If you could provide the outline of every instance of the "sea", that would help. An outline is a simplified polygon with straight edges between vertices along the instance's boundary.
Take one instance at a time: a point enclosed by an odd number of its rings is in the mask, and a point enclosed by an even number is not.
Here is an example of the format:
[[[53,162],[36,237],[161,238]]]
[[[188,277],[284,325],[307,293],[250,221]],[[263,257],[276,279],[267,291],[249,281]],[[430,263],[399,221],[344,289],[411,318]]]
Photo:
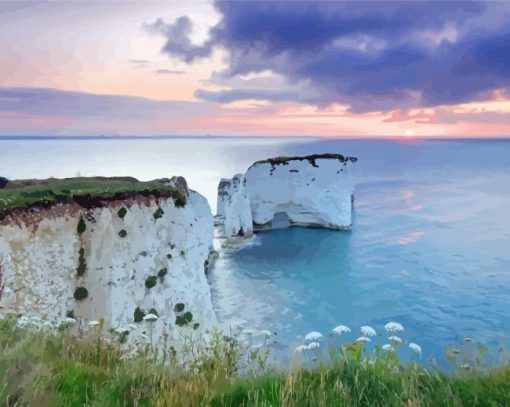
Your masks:
[[[215,309],[221,323],[234,329],[267,330],[272,334],[262,339],[249,335],[255,348],[262,342],[283,357],[295,358],[295,347],[307,343],[304,336],[313,330],[321,333],[321,352],[339,348],[340,344],[353,342],[361,335],[360,328],[368,324],[378,333],[367,346],[369,352],[391,341],[388,336],[397,335],[403,340],[398,350],[401,357],[441,364],[452,362],[447,356],[452,348],[471,346],[496,360],[510,344],[510,139],[375,139],[267,138],[208,138],[57,139],[0,139],[0,175],[11,179],[84,176],[134,176],[142,180],[181,175],[186,178],[190,187],[206,196],[214,214],[216,206],[216,189],[220,178],[244,172],[254,161],[270,157],[332,152],[359,157],[353,168],[355,201],[352,231],[336,231],[295,227],[260,233],[244,244],[224,249],[209,276]],[[388,322],[399,322],[405,331],[394,333],[387,332],[384,327]],[[351,332],[333,336],[332,329],[339,325],[349,326]],[[411,351],[408,346],[412,342],[421,346],[421,355]]]

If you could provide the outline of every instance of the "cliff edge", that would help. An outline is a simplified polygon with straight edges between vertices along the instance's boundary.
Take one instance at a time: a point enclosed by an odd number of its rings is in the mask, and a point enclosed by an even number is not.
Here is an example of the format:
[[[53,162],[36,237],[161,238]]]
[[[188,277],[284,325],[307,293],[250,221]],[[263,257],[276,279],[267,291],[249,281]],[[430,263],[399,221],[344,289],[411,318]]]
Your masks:
[[[207,200],[198,193],[188,189],[185,180],[181,177],[141,183],[133,178],[75,178],[63,180],[25,181],[8,181],[0,191],[0,265],[5,286],[0,306],[4,312],[14,312],[39,318],[49,324],[56,325],[74,320],[76,325],[86,330],[89,321],[104,319],[105,326],[119,333],[124,341],[135,343],[148,341],[166,335],[172,340],[179,340],[183,334],[195,332],[202,334],[216,325],[216,319],[212,305],[210,288],[205,275],[204,266],[212,246],[213,232],[213,218]]]

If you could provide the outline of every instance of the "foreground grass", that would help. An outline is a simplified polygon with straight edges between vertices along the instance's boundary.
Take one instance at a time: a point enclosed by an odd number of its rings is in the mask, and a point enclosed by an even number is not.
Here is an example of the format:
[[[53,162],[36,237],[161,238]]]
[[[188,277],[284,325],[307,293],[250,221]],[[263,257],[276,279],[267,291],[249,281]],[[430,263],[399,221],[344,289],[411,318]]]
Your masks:
[[[354,347],[354,351],[333,356],[328,363],[307,370],[296,365],[286,372],[271,370],[264,363],[264,358],[253,353],[246,359],[236,341],[217,336],[207,354],[191,357],[185,368],[177,363],[172,352],[162,353],[157,358],[147,349],[128,359],[117,344],[108,342],[100,335],[85,338],[74,338],[65,332],[37,332],[18,327],[14,318],[0,322],[0,405],[77,406],[246,406],[250,405],[275,406],[456,406],[464,405],[495,406],[509,405],[510,397],[510,369],[503,367],[486,371],[473,371],[450,374],[427,370],[416,364],[403,367],[393,358],[362,358],[358,348]]]
[[[0,212],[8,209],[34,206],[39,204],[44,205],[71,199],[78,201],[82,198],[93,199],[112,199],[122,194],[137,192],[145,192],[149,194],[156,194],[175,198],[177,206],[183,206],[186,201],[185,197],[177,188],[167,185],[168,179],[142,182],[130,177],[115,177],[111,178],[99,177],[78,177],[65,179],[29,180],[8,181],[0,191]]]

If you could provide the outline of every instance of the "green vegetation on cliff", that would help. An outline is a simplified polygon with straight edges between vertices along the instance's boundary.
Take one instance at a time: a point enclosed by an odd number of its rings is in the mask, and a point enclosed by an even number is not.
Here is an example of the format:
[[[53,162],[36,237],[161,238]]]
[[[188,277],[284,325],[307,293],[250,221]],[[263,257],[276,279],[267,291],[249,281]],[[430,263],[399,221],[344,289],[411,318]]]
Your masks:
[[[175,348],[165,341],[165,349],[157,355],[148,347],[129,358],[121,345],[122,338],[113,344],[99,328],[88,337],[73,337],[64,329],[57,331],[37,331],[19,327],[14,316],[0,322],[0,405],[10,406],[27,405],[56,406],[333,406],[506,406],[510,398],[510,369],[506,366],[489,369],[476,368],[449,373],[425,368],[415,363],[403,365],[390,353],[372,357],[361,356],[360,347],[345,347],[343,352],[332,354],[328,362],[316,362],[308,369],[296,364],[288,370],[279,370],[268,366],[265,350],[244,350],[236,340],[215,334],[207,354],[188,347],[186,365],[177,362]]]
[[[57,203],[76,203],[87,208],[101,206],[110,201],[128,199],[139,195],[143,196],[170,197],[174,199],[177,206],[184,206],[186,202],[186,196],[177,188],[167,185],[169,179],[164,179],[142,182],[130,177],[114,177],[110,178],[102,177],[79,177],[75,178],[58,179],[52,178],[45,180],[23,180],[7,181],[0,191],[0,215],[7,210],[18,208],[43,207],[50,207]]]
[[[259,164],[270,164],[272,168],[278,165],[286,165],[293,161],[308,161],[312,166],[317,167],[316,160],[321,159],[332,159],[337,160],[342,163],[349,162],[347,161],[356,162],[358,159],[355,157],[350,157],[339,154],[333,153],[325,153],[323,154],[315,154],[304,156],[280,156],[272,158],[257,161],[253,163],[250,167],[251,168]]]

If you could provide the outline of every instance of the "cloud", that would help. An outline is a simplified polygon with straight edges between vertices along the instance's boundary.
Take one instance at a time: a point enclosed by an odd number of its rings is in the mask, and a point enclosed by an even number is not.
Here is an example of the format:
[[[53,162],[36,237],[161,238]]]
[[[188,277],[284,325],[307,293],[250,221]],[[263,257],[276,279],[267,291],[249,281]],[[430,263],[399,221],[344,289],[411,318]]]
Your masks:
[[[199,46],[195,45],[191,42],[190,37],[193,29],[193,25],[189,17],[184,16],[179,18],[172,24],[166,24],[162,19],[158,19],[155,23],[146,25],[144,27],[149,33],[156,34],[160,34],[166,37],[166,42],[162,49],[163,52],[176,56],[186,62],[191,62],[197,58],[201,57],[205,57],[209,55],[211,51],[211,44],[207,42],[206,44]]]
[[[290,91],[282,91],[262,89],[258,90],[248,89],[217,91],[213,92],[199,89],[195,92],[195,96],[199,98],[207,101],[223,103],[228,103],[239,100],[257,99],[275,101],[279,102],[282,101],[294,101],[299,100],[300,97],[298,93]]]
[[[128,62],[135,64],[142,65],[146,65],[151,63],[151,61],[150,60],[142,59],[129,59]]]
[[[158,69],[153,72],[159,75],[176,74],[183,74],[186,72],[183,70],[176,70],[162,69]]]
[[[376,111],[459,103],[476,100],[498,89],[510,89],[510,29],[507,22],[510,17],[510,4],[503,2],[475,2],[470,1],[388,2],[384,1],[360,2],[257,2],[216,1],[215,5],[222,17],[218,24],[210,29],[210,38],[202,45],[192,44],[188,37],[194,27],[189,17],[182,17],[170,25],[160,19],[150,26],[151,32],[165,36],[164,53],[190,63],[209,56],[217,47],[228,51],[228,68],[220,74],[228,78],[269,70],[285,77],[291,82],[302,81],[310,90],[292,96],[299,102],[303,94],[307,94],[307,102],[322,106],[334,103],[349,104],[354,112]],[[241,86],[229,91],[218,91],[216,97],[217,101],[256,98],[262,93],[256,89],[246,89]],[[197,91],[207,100],[214,100],[215,96],[210,91]],[[264,92],[268,99],[283,97],[270,92]]]
[[[439,106],[432,108],[404,110],[399,109],[389,112],[387,117],[381,123],[388,123],[411,122],[417,124],[457,124],[463,122],[470,122],[480,124],[493,124],[506,125],[510,124],[510,101],[505,100],[499,101],[485,101],[462,105],[446,106]]]
[[[46,123],[48,128],[59,134],[100,134],[104,132],[112,132],[124,134],[157,134],[162,130],[157,128],[158,123],[162,122],[178,124],[181,120],[191,120],[200,117],[217,114],[218,110],[217,106],[205,102],[157,101],[139,97],[116,95],[103,95],[38,88],[0,88],[0,123],[8,119],[12,127],[0,126],[0,133],[7,134],[12,130],[18,128],[31,134],[38,134],[46,132],[47,128],[41,128],[39,123]],[[30,123],[36,123],[31,128]]]

